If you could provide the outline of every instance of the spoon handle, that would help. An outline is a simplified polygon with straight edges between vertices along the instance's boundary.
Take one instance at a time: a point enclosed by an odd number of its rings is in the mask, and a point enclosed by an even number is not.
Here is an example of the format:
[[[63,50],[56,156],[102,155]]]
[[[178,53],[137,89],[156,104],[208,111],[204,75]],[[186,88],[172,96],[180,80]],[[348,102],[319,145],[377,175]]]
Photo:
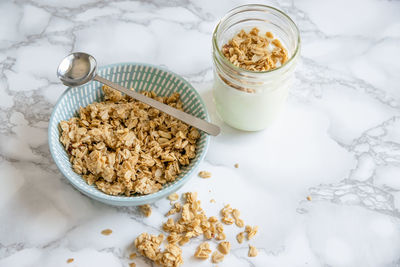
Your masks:
[[[207,122],[206,120],[200,119],[194,116],[165,104],[136,92],[137,91],[130,90],[124,87],[110,81],[100,76],[95,75],[94,80],[99,81],[99,82],[119,91],[137,100],[161,111],[178,119],[207,133],[211,135],[216,136],[220,133],[220,129],[217,125]]]

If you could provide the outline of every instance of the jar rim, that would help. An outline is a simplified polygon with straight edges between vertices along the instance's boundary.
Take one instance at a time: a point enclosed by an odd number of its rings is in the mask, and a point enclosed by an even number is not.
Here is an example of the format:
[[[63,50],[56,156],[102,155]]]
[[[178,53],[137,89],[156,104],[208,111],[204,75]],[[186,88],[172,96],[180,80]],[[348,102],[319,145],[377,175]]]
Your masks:
[[[279,70],[290,64],[294,58],[295,58],[299,52],[300,44],[301,43],[300,34],[299,30],[296,24],[287,14],[280,10],[274,7],[266,5],[258,4],[245,4],[247,5],[242,5],[234,8],[229,11],[217,24],[213,32],[212,38],[213,46],[214,50],[217,50],[219,55],[223,59],[224,63],[233,68],[234,70],[250,74],[262,74],[271,73]],[[291,23],[295,30],[297,35],[297,41],[294,53],[285,63],[276,68],[270,70],[262,71],[257,71],[249,70],[236,66],[226,58],[218,47],[217,40],[217,33],[220,26],[222,22],[223,22],[232,16],[242,12],[249,11],[265,11],[265,9],[269,9],[282,15]],[[251,8],[247,9],[243,10],[243,8]],[[263,8],[261,9],[254,9],[256,8]]]

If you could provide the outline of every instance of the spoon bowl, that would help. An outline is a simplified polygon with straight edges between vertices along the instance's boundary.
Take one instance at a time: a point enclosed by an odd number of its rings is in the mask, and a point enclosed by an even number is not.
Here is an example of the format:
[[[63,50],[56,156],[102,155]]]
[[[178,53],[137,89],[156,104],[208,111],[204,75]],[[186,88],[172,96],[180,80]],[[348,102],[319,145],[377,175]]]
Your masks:
[[[96,75],[97,63],[94,57],[88,54],[80,52],[76,52],[78,53],[73,53],[64,58],[58,67],[57,71],[57,75],[64,85],[71,87],[75,87],[86,83],[92,80]]]

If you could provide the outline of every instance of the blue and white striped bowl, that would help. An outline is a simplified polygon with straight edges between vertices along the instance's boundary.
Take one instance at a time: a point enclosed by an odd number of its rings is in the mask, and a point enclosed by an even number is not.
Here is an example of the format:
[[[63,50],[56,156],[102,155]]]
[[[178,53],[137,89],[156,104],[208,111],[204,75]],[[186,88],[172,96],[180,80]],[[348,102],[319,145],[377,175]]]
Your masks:
[[[63,120],[68,120],[72,117],[78,115],[79,107],[86,106],[91,103],[101,101],[103,97],[103,93],[99,82],[93,81],[82,86],[67,89],[61,96],[55,106],[49,122],[48,134],[49,146],[51,154],[57,166],[62,173],[71,183],[76,188],[84,194],[94,199],[110,205],[123,206],[132,206],[150,203],[167,196],[179,189],[192,175],[196,170],[199,164],[205,156],[209,142],[209,136],[203,132],[197,144],[197,153],[188,166],[182,167],[182,172],[175,181],[167,184],[159,191],[152,194],[127,197],[125,196],[113,196],[103,193],[94,186],[88,185],[81,176],[74,172],[71,166],[68,155],[59,140],[60,134],[59,123]],[[178,75],[162,68],[146,64],[130,63],[122,63],[105,66],[98,69],[98,74],[103,77],[128,88],[135,88],[136,91],[153,91],[162,96],[169,95],[174,92],[180,92],[184,110],[189,113],[203,119],[209,120],[208,114],[205,105],[197,91],[186,81]]]

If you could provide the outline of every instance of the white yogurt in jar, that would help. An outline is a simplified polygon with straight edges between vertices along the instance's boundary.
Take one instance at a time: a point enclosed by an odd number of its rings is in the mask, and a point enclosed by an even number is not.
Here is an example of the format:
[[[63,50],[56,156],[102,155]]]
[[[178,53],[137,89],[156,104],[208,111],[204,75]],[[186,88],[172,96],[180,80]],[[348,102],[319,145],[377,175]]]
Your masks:
[[[290,80],[282,81],[276,80],[275,82],[271,82],[265,90],[261,90],[254,92],[246,92],[233,88],[222,80],[219,75],[214,74],[214,81],[213,94],[218,114],[224,122],[233,127],[241,130],[250,131],[256,131],[264,129],[271,124],[283,108],[286,102],[288,91],[290,84]]]

